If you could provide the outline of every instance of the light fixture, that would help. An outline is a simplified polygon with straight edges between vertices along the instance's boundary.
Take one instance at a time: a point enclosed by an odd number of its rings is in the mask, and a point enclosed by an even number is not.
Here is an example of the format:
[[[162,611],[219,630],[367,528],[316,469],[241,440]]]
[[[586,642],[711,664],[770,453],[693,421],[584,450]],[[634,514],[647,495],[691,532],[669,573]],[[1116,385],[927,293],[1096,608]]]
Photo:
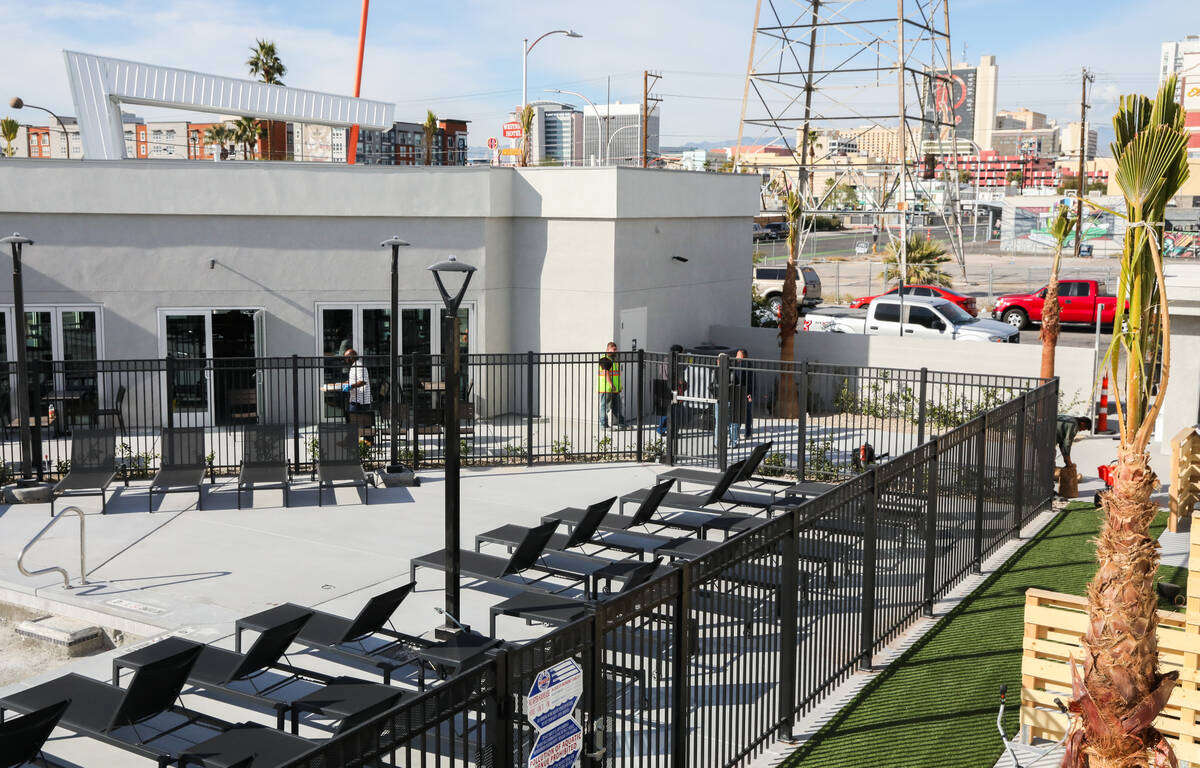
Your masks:
[[[673,255],[671,258],[676,261],[683,263],[687,263],[689,260],[688,258],[676,255]]]
[[[445,260],[429,266],[428,270],[434,273],[434,278],[447,310],[451,313],[456,312],[461,302],[471,278],[477,267],[475,267],[458,261],[456,255],[448,255]],[[442,280],[442,273],[465,273],[462,285],[453,297],[448,292]]]

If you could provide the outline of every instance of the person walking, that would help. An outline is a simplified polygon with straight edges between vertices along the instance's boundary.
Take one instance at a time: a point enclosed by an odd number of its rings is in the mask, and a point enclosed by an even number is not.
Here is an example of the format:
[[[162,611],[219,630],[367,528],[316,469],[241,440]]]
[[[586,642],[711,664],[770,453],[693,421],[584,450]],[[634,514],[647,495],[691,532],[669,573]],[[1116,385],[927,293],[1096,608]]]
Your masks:
[[[745,394],[745,412],[744,416],[745,436],[748,439],[752,437],[753,429],[752,409],[753,405],[754,370],[743,363],[741,367],[733,368],[731,378],[731,384]],[[735,430],[737,425],[731,417],[730,429],[731,439],[731,445],[736,446],[739,440],[739,436]],[[738,348],[735,354],[735,359],[745,360],[748,353],[744,348]]]
[[[605,353],[599,360],[597,379],[597,390],[599,397],[599,424],[602,429],[609,429],[608,411],[612,410],[613,424],[617,429],[624,429],[625,423],[621,401],[622,384],[616,342],[608,342]]]
[[[348,377],[346,382],[342,385],[342,391],[348,393],[348,400],[346,408],[347,422],[350,422],[350,413],[370,412],[372,404],[372,393],[367,369],[355,349],[351,347],[345,350],[343,357],[349,367]]]
[[[739,447],[741,422],[746,421],[748,437],[751,432],[750,409],[753,372],[746,368],[730,366],[729,399],[727,403],[720,403],[719,385],[715,378],[710,385],[710,396],[718,400],[717,408],[727,408],[728,447],[733,448]],[[719,443],[719,417],[714,413],[714,441]],[[745,360],[747,354],[746,350],[738,348],[735,353],[735,359]]]

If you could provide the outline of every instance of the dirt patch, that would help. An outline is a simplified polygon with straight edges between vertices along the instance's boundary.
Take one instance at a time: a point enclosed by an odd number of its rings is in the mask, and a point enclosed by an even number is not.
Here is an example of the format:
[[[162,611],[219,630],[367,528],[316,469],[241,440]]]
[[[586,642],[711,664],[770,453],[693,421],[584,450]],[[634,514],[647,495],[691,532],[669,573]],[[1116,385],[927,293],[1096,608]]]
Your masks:
[[[61,651],[17,634],[15,630],[24,621],[46,616],[45,612],[34,611],[6,603],[0,603],[0,688],[36,675],[59,668],[74,660]],[[105,643],[96,653],[129,643],[138,642],[139,638],[104,629]]]

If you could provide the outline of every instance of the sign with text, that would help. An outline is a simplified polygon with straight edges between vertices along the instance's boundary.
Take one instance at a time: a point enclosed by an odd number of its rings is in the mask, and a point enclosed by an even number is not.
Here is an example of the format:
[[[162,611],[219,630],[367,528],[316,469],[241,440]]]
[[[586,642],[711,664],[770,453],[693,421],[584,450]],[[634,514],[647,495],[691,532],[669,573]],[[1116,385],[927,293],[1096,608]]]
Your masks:
[[[521,124],[518,122],[510,122],[503,125],[503,136],[506,138],[512,138],[514,139],[521,138],[522,134]]]
[[[520,148],[503,148],[500,150],[500,154],[506,156],[519,156],[523,154],[523,150]]]
[[[496,150],[499,144],[498,139],[494,137],[490,137],[487,142],[487,147],[492,150]]]
[[[952,132],[959,139],[971,139],[974,135],[977,70],[973,67],[954,68],[951,72],[925,72],[922,93],[923,128],[922,133],[923,140],[950,140]]]
[[[574,717],[568,717],[550,729],[541,731],[538,736],[530,753],[528,764],[529,768],[573,768],[582,750],[583,735],[581,726]]]
[[[529,691],[526,710],[528,719],[539,732],[551,728],[559,721],[570,717],[583,691],[583,680],[582,669],[574,659],[567,659],[539,673]]]

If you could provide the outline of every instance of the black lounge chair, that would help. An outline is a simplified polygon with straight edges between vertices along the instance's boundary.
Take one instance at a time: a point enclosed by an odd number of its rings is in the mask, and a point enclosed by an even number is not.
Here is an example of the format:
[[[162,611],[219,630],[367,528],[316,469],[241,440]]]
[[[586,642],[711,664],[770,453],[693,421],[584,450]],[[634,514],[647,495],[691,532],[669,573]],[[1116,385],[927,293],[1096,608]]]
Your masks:
[[[522,592],[492,606],[490,610],[490,635],[496,637],[496,620],[498,616],[514,616],[555,626],[560,626],[578,620],[588,613],[595,602],[582,598],[534,592]],[[659,570],[662,558],[658,557],[652,561],[639,563],[638,567],[628,573],[622,587],[616,594],[628,592],[645,583]]]
[[[576,574],[556,572],[538,564],[540,559],[559,522],[549,521],[530,529],[508,558],[478,553],[471,550],[459,550],[461,576],[499,583],[524,589],[545,592],[559,591],[537,583],[550,576],[562,576],[581,583],[585,581]],[[410,574],[413,582],[418,566],[440,570],[445,570],[446,550],[442,549],[410,560]],[[527,579],[521,574],[532,569],[544,572],[536,579]]]
[[[0,768],[16,768],[44,757],[41,753],[42,748],[70,704],[68,699],[46,706],[15,719],[0,723]]]
[[[77,733],[157,761],[159,766],[169,765],[175,758],[173,749],[153,746],[151,742],[192,724],[206,725],[222,731],[228,723],[174,705],[185,684],[188,675],[203,647],[197,645],[148,664],[136,671],[128,687],[124,689],[98,680],[71,673],[10,695],[0,700],[0,716],[5,709],[28,714],[67,700],[68,704],[59,721],[60,726]],[[174,723],[169,731],[143,735],[148,720],[170,713],[184,720]]]
[[[208,645],[200,645],[201,651],[186,680],[219,698],[275,710],[278,721],[277,727],[283,730],[285,714],[291,706],[292,700],[313,692],[310,686],[300,686],[304,689],[290,697],[284,689],[298,682],[307,682],[321,686],[328,685],[339,678],[299,669],[279,662],[311,615],[310,612],[297,615],[263,631],[245,654]],[[184,639],[172,637],[118,658],[114,664],[114,670],[121,666],[141,666],[157,658],[171,655],[196,644]],[[384,688],[387,694],[396,693],[398,698],[399,692]],[[287,673],[265,677],[268,672]]]
[[[286,445],[286,425],[245,425],[243,432],[243,458],[237,484],[237,508],[242,509],[241,496],[243,488],[251,490],[257,485],[277,485],[282,489],[285,508],[289,505],[288,494],[290,478],[290,466],[287,458]]]
[[[317,458],[318,480],[318,500],[321,507],[323,489],[327,486],[333,489],[337,483],[363,487],[364,503],[369,503],[368,492],[368,483],[362,468],[362,461],[358,442],[360,429],[355,425],[322,423],[318,427],[318,454]]]
[[[100,495],[102,500],[102,514],[106,512],[106,490],[116,476],[115,452],[116,448],[115,432],[107,430],[91,430],[76,428],[71,437],[71,448],[70,471],[54,488],[51,500],[50,514],[54,515],[55,503],[59,495]]]
[[[202,508],[203,495],[202,484],[206,468],[205,459],[204,427],[188,427],[186,428],[169,428],[163,431],[163,451],[161,467],[151,482],[148,492],[148,508],[153,513],[153,499],[156,488],[163,493],[194,490],[198,493],[197,510]]]
[[[698,493],[684,493],[674,492],[666,494],[659,505],[667,508],[698,512],[722,513],[721,505],[755,507],[769,510],[776,502],[774,497],[762,496],[755,498],[748,497],[744,494],[739,494],[736,498],[730,495],[730,490],[733,484],[742,474],[748,460],[742,460],[729,466],[709,491]],[[643,488],[620,496],[620,506],[622,510],[626,502],[643,502],[655,488]]]
[[[712,470],[690,467],[677,467],[660,474],[657,479],[662,480],[669,479],[675,481],[680,491],[684,483],[708,486],[713,486],[721,481],[725,473],[717,470]],[[734,480],[734,484],[754,482],[760,482],[753,475],[765,459],[774,443],[768,441],[755,447],[746,458],[742,470]]]
[[[414,650],[430,643],[415,637],[397,632],[388,626],[390,617],[416,586],[410,583],[372,597],[353,619],[290,603],[283,604],[236,621],[235,648],[240,651],[242,631],[261,631],[304,615],[309,617],[295,637],[294,642],[355,662],[373,663],[383,671],[385,683],[389,681],[393,670],[412,661]]]

